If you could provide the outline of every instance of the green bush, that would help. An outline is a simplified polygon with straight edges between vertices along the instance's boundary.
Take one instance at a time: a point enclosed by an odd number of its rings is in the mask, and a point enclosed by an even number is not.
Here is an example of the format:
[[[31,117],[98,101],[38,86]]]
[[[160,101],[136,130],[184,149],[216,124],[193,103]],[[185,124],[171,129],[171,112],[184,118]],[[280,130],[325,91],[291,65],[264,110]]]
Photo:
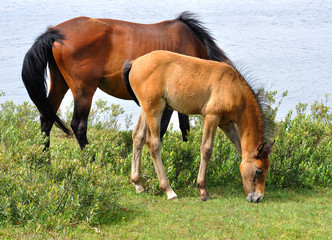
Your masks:
[[[277,124],[276,144],[271,159],[271,167],[267,183],[269,185],[285,187],[312,187],[316,185],[320,185],[324,186],[331,184],[332,152],[332,115],[330,107],[328,106],[329,100],[327,95],[324,103],[323,101],[312,104],[310,113],[306,113],[307,108],[307,104],[299,103],[296,108],[296,115],[292,117],[293,111],[290,111],[284,120],[280,120]]]
[[[1,105],[0,116],[0,225],[6,224],[23,225],[37,223],[47,229],[66,227],[83,221],[93,225],[110,222],[115,216],[119,209],[117,201],[118,197],[117,190],[120,184],[114,173],[113,165],[106,162],[91,162],[94,153],[99,152],[92,144],[81,153],[74,139],[67,139],[58,134],[58,130],[54,131],[57,137],[53,139],[50,152],[43,151],[45,139],[40,133],[37,110],[27,103],[20,105],[15,105],[11,102],[7,102]]]

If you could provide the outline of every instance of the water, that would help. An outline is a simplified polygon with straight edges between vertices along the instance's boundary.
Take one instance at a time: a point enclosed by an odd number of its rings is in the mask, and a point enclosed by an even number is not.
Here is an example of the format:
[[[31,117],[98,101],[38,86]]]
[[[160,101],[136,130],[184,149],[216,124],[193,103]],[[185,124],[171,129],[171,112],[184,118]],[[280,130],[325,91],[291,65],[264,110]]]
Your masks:
[[[281,105],[277,118],[282,118],[299,102],[311,103],[316,100],[322,99],[325,94],[332,94],[332,13],[332,1],[298,0],[265,1],[257,0],[248,1],[234,0],[211,0],[203,1],[187,0],[183,1],[169,0],[151,2],[147,0],[136,1],[92,0],[76,0],[70,1],[64,0],[50,1],[30,0],[14,0],[8,1],[0,0],[0,90],[5,91],[6,95],[0,98],[0,103],[9,100],[19,103],[30,100],[24,87],[20,76],[23,58],[26,52],[31,46],[36,37],[46,30],[47,26],[54,25],[74,17],[81,16],[110,18],[143,23],[152,23],[175,18],[179,12],[188,10],[198,14],[200,18],[215,37],[219,46],[224,50],[233,61],[241,63],[253,75],[257,78],[258,86],[261,82],[268,89],[278,91],[278,98],[284,90],[288,90],[288,95]],[[97,90],[94,101],[100,98],[120,105],[128,112],[134,114],[133,123],[139,115],[139,109],[134,102],[116,99]],[[71,93],[67,94],[61,107],[68,106],[72,99]]]

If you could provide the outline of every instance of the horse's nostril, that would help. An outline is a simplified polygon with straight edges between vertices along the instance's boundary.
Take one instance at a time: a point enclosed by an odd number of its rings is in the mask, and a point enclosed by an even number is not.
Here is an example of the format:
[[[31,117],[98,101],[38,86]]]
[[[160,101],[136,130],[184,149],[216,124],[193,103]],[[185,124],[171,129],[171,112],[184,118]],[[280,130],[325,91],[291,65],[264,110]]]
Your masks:
[[[261,196],[259,196],[256,200],[255,202],[258,203],[262,201],[263,197]]]
[[[262,170],[258,169],[257,170],[256,168],[255,173],[257,176],[261,176],[263,172]]]
[[[253,194],[251,193],[249,193],[247,197],[247,201],[249,202],[253,202]]]

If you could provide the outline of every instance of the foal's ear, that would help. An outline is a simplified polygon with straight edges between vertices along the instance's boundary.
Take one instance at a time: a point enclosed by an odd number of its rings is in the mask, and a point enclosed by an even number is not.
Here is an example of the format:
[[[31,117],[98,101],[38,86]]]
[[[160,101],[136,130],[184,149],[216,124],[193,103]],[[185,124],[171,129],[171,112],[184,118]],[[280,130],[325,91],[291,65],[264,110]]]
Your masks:
[[[255,158],[261,158],[268,157],[268,156],[272,151],[272,149],[275,143],[275,141],[271,142],[273,143],[267,144],[266,142],[259,145],[257,149],[257,154],[256,152]]]

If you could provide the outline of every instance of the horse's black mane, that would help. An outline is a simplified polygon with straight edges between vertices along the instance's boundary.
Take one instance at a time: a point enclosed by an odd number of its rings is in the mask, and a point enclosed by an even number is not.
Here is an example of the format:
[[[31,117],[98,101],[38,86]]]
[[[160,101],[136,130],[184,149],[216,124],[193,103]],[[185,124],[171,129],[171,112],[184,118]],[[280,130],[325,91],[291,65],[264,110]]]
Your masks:
[[[187,11],[180,13],[177,19],[177,20],[181,21],[189,27],[197,38],[206,46],[207,52],[208,55],[210,60],[212,60],[222,62],[227,62],[227,63],[231,62],[230,60],[222,50],[216,45],[215,40],[209,32],[207,28],[203,26],[202,22],[197,19],[196,15]]]

